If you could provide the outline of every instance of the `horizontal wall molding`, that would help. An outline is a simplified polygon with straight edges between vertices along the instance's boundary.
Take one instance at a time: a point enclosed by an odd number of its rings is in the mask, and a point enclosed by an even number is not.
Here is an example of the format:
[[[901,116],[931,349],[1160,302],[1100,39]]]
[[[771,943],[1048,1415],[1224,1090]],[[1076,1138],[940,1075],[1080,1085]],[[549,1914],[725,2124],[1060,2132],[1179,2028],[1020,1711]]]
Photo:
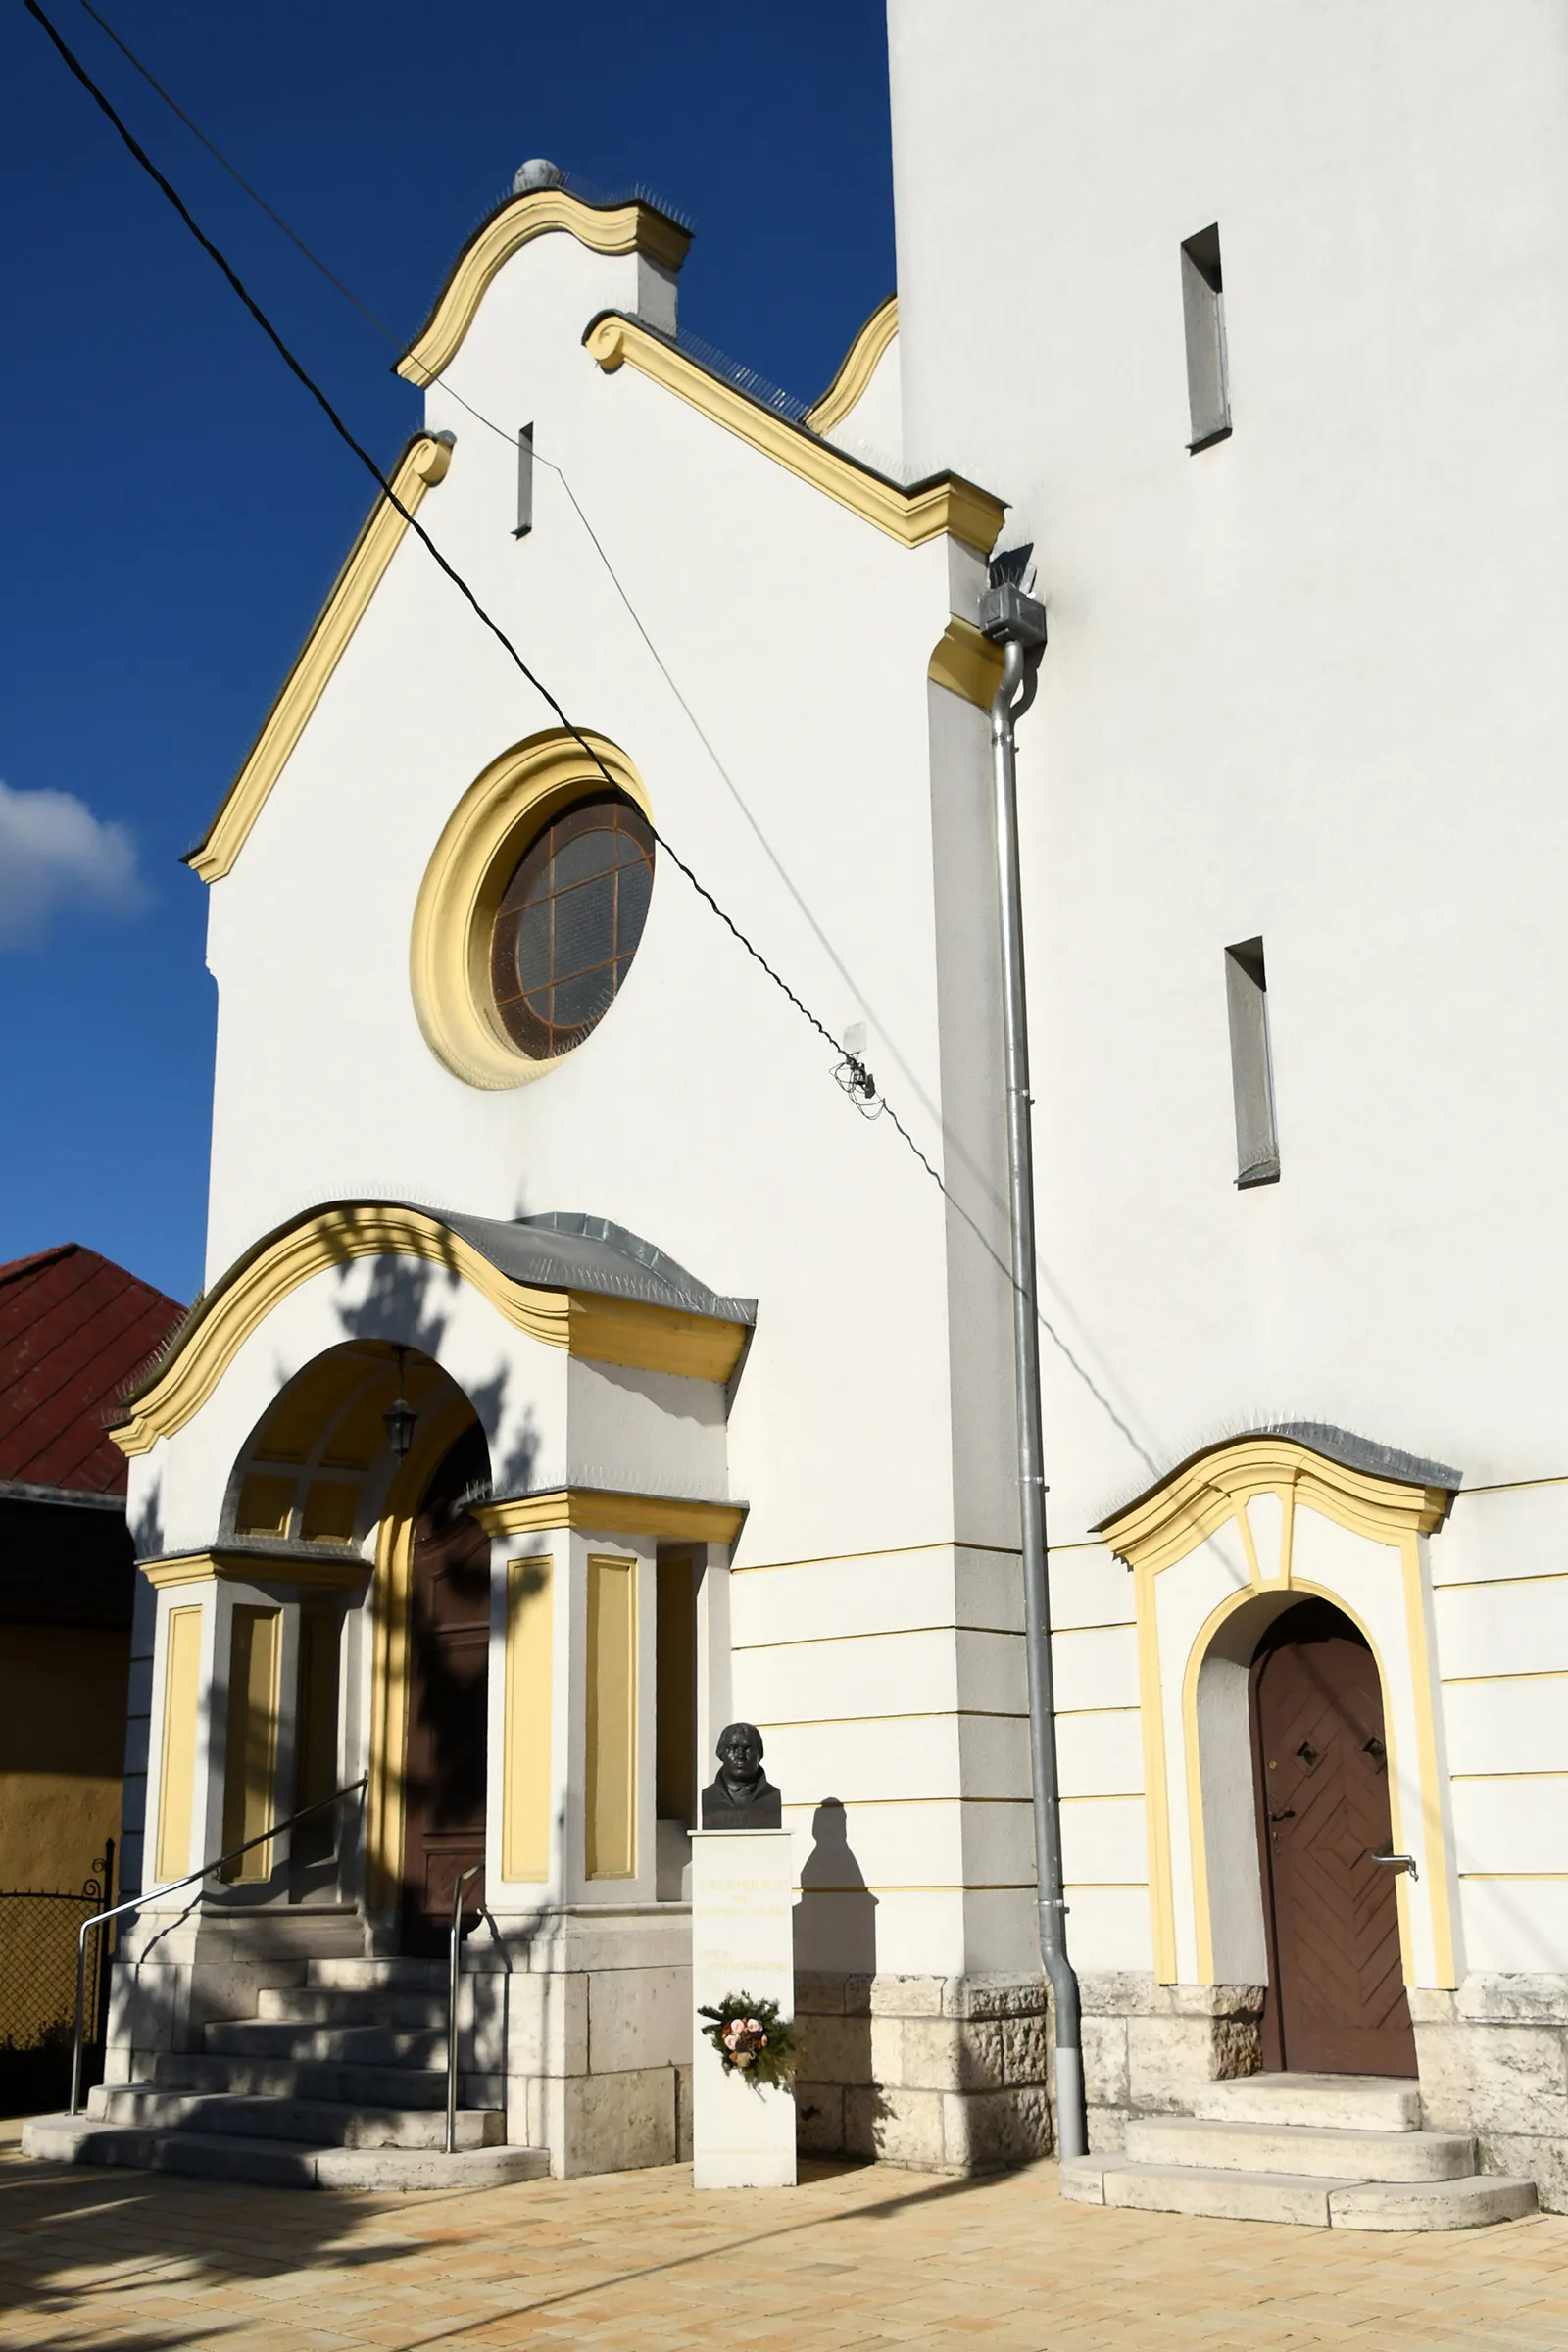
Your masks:
[[[601,1535],[666,1537],[705,1543],[731,1544],[739,1536],[749,1505],[572,1487],[469,1505],[470,1515],[494,1537],[569,1529]]]
[[[982,1891],[1035,1891],[1034,1882],[866,1883],[849,1883],[837,1886],[802,1885],[799,1889],[802,1898],[830,1894],[837,1895],[882,1895],[906,1892],[964,1893]]]
[[[764,1642],[731,1642],[732,1654],[746,1654],[768,1650],[788,1649],[861,1642],[901,1639],[936,1634],[975,1634],[1020,1640],[1024,1638],[1023,1629],[966,1625],[957,1623],[942,1623],[907,1627],[896,1627],[831,1635],[783,1638]]]
[[[1433,1579],[1434,1593],[1468,1590],[1475,1591],[1503,1589],[1512,1586],[1563,1581],[1568,1578],[1568,1570],[1544,1571],[1492,1578]]]
[[[1018,1547],[972,1543],[958,1537],[907,1544],[888,1545],[837,1555],[808,1555],[798,1559],[744,1564],[731,1572],[737,1575],[748,1575],[822,1566],[835,1566],[865,1560],[910,1556],[928,1552],[960,1550],[1015,1559],[1021,1556]]]
[[[783,1801],[783,1809],[813,1813],[826,1805],[855,1811],[911,1807],[986,1805],[1028,1806],[1034,1801],[1030,1795],[982,1795],[961,1793],[949,1795],[879,1797],[836,1796]]]
[[[356,1553],[337,1558],[215,1548],[139,1563],[142,1574],[156,1590],[220,1580],[254,1585],[286,1584],[333,1590],[364,1590],[372,1575],[372,1563]]]
[[[759,1730],[782,1731],[842,1725],[929,1721],[946,1721],[964,1718],[1028,1722],[1027,1710],[996,1710],[967,1707],[947,1708],[865,1715],[847,1715],[822,1718],[779,1719],[758,1723]]]
[[[1501,1670],[1480,1675],[1439,1677],[1444,1688],[1465,1685],[1512,1682],[1522,1680],[1568,1680],[1568,1669],[1520,1669],[1516,1670]]]

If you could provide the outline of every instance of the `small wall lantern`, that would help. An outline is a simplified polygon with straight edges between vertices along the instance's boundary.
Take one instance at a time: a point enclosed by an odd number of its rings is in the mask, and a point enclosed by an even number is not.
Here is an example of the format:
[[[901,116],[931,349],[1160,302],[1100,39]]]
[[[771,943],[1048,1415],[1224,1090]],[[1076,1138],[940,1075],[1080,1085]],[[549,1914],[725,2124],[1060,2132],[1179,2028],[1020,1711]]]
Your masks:
[[[404,1395],[406,1347],[398,1346],[393,1348],[398,1360],[398,1393],[394,1403],[382,1416],[388,1443],[396,1460],[401,1463],[410,1451],[416,1420],[416,1411],[409,1405]]]

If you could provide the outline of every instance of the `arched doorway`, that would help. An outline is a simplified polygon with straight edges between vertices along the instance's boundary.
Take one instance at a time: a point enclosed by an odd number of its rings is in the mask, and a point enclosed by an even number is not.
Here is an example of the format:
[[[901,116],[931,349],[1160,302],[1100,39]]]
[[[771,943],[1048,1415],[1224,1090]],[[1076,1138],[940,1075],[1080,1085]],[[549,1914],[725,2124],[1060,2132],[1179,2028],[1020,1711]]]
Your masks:
[[[407,1741],[405,1754],[401,1936],[406,1953],[445,1953],[455,1885],[459,1874],[485,1859],[488,1657],[490,1631],[490,1540],[464,1505],[487,1486],[491,1467],[483,1431],[475,1421],[444,1453],[425,1488],[414,1528],[411,1566]],[[482,1876],[468,1883],[464,1907],[476,1908],[482,1894]]]
[[[1404,1983],[1395,1870],[1374,1858],[1391,1847],[1391,1812],[1383,1700],[1377,1662],[1353,1621],[1325,1600],[1296,1603],[1274,1619],[1257,1646],[1250,1673],[1250,1693],[1268,1976],[1263,2022],[1263,2064],[1293,2071],[1414,2076],[1418,2069]]]

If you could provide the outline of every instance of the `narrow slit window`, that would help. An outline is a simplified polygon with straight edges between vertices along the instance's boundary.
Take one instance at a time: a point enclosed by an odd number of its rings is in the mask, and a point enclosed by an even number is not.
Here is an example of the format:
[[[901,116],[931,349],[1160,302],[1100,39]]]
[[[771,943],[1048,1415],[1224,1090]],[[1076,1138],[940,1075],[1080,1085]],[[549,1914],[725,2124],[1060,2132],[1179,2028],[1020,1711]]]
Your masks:
[[[1191,430],[1190,452],[1195,453],[1229,436],[1232,429],[1220,244],[1217,225],[1212,225],[1182,243],[1181,260]]]
[[[1237,1187],[1247,1188],[1279,1181],[1280,1167],[1263,943],[1260,937],[1231,946],[1225,952],[1225,962],[1238,1162]]]
[[[530,533],[533,526],[534,432],[533,423],[520,428],[517,437],[517,496],[516,518],[514,536],[520,538]]]

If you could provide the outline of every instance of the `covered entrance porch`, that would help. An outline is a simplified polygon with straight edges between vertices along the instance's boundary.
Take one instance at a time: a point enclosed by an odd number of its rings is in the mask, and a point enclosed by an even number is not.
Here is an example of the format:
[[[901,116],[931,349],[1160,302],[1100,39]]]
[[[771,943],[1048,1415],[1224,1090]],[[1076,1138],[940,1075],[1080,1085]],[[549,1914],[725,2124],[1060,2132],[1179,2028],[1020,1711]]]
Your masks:
[[[751,1328],[751,1302],[717,1298],[645,1241],[580,1215],[502,1223],[385,1203],[340,1204],[270,1236],[213,1292],[131,1405],[124,1428],[153,1625],[140,1908],[117,1968],[108,2078],[84,2153],[195,2167],[218,2139],[273,2139],[273,2159],[324,2177],[308,2132],[333,2129],[336,2173],[356,2148],[416,2154],[440,2143],[446,2061],[445,1955],[454,1883],[468,1868],[457,2044],[471,2153],[535,2150],[559,2174],[673,2160],[681,2145],[689,2030],[689,1919],[680,1883],[701,1744],[728,1710],[727,1565],[744,1510],[726,1495],[726,1395]],[[249,1848],[195,1890],[159,1890],[236,1845]],[[307,2128],[280,2153],[280,2101],[298,2106]]]

